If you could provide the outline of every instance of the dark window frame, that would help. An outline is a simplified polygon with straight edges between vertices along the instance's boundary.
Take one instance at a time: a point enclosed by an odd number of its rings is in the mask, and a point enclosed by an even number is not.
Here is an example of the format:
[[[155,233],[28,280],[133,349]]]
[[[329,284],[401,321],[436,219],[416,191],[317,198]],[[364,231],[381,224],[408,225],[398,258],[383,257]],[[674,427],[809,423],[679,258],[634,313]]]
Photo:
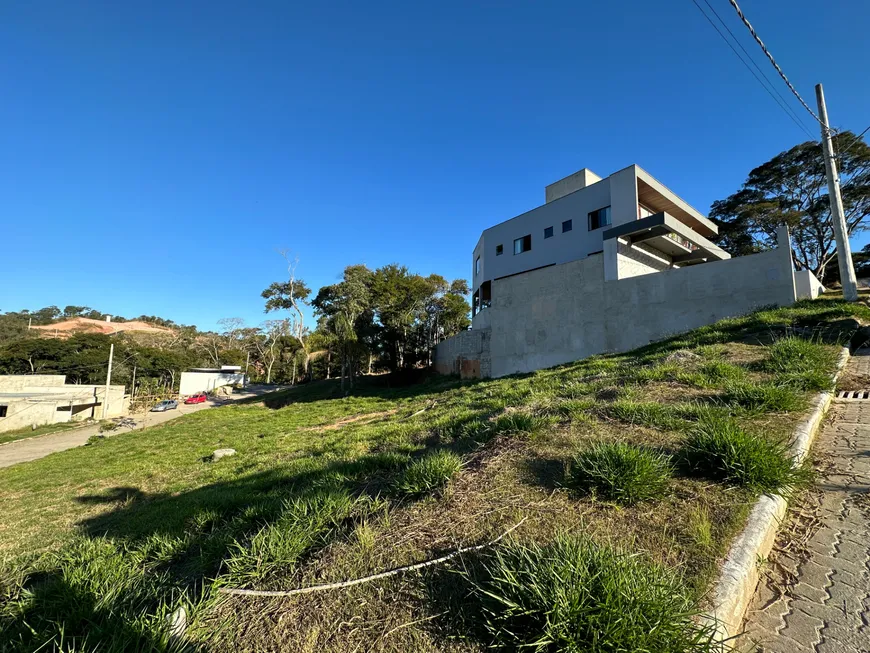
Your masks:
[[[0,418],[4,418],[7,416],[8,412],[8,406],[6,405],[0,405]]]
[[[588,213],[588,223],[589,231],[591,231],[612,225],[611,206],[609,205]],[[602,221],[602,212],[605,212],[606,222]]]
[[[481,261],[481,257],[477,256],[475,260],[475,276],[478,276],[480,273]]]
[[[503,253],[503,244],[500,244],[496,245],[496,251],[495,249],[496,256],[501,256]]]
[[[569,232],[573,230],[573,221],[574,220],[571,219],[564,221],[562,223],[562,233],[564,233]]]
[[[551,226],[544,228],[544,239],[552,238],[554,234],[554,230],[552,226]]]
[[[524,236],[516,239],[514,239],[514,255],[516,255],[531,251],[532,247],[531,233]],[[517,251],[517,244],[519,241],[521,244],[520,249],[521,250]]]

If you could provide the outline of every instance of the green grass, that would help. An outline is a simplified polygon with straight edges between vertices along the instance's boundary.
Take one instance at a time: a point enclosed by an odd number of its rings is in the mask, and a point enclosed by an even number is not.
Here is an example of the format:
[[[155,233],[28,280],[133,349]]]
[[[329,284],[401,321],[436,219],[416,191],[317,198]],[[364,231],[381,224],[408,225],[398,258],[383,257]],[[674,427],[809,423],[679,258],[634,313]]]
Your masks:
[[[27,427],[8,431],[0,432],[0,444],[43,435],[62,432],[93,425],[85,422],[72,421],[59,423],[43,425],[35,428]]]
[[[346,398],[336,382],[316,382],[243,404],[202,411],[135,433],[126,433],[0,471],[0,651],[61,650],[162,650],[167,642],[163,617],[183,604],[189,612],[191,646],[216,650],[382,651],[471,653],[482,649],[455,609],[438,618],[431,576],[411,574],[392,580],[280,603],[281,618],[271,619],[278,602],[218,599],[217,589],[228,586],[285,589],[364,576],[437,556],[457,546],[487,542],[524,518],[516,544],[549,551],[558,534],[582,529],[593,542],[630,541],[647,568],[684,570],[689,613],[707,589],[730,538],[739,530],[755,493],[782,490],[801,479],[789,467],[778,439],[759,433],[789,433],[821,378],[831,374],[841,336],[832,326],[852,315],[870,321],[868,308],[827,299],[726,320],[631,352],[596,357],[527,375],[480,381],[435,377],[396,387],[392,376],[364,378]],[[578,483],[625,505],[602,505],[589,493],[562,492],[566,467],[576,473],[575,455],[609,445],[608,455],[586,457],[588,479]],[[637,624],[659,612],[642,590],[636,605],[589,597],[607,615],[620,606]],[[683,451],[685,461],[668,480],[666,459],[651,451]],[[220,447],[239,452],[214,464],[202,462]],[[647,503],[638,498],[664,487],[670,491]],[[796,333],[812,333],[809,343],[785,341]],[[632,570],[614,586],[633,589]],[[511,629],[522,621],[518,612],[500,624]],[[619,554],[607,569],[630,563]],[[443,491],[462,466],[462,479]],[[607,636],[622,637],[616,623]]]
[[[411,463],[398,478],[395,485],[396,490],[401,494],[411,496],[420,496],[441,488],[447,485],[460,470],[462,466],[462,459],[457,455],[449,451],[442,450],[427,455]]]
[[[693,472],[710,477],[738,484],[758,492],[771,493],[787,493],[795,487],[808,482],[806,468],[795,466],[786,443],[773,441],[745,429],[731,418],[702,420],[691,434],[682,454],[686,464]]]
[[[509,650],[597,652],[632,651],[704,652],[716,650],[711,631],[698,626],[692,618],[695,609],[691,594],[677,574],[641,556],[598,544],[582,536],[560,536],[548,545],[511,543],[498,549],[484,559],[479,579],[472,579],[484,626],[493,646]]]
[[[627,505],[659,498],[665,495],[672,472],[669,456],[655,451],[621,442],[597,442],[577,454],[573,460],[569,476],[569,482],[572,486],[584,491],[591,492],[604,499]]]

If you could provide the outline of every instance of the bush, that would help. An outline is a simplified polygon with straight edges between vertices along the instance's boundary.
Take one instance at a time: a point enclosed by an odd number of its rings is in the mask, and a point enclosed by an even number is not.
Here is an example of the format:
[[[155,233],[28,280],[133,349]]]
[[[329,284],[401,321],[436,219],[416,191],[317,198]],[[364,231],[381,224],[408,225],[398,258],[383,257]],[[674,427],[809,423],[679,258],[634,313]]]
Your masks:
[[[497,549],[484,559],[478,580],[473,580],[474,596],[481,608],[483,626],[496,647],[513,650],[606,653],[621,651],[700,652],[716,650],[710,630],[693,622],[694,605],[679,575],[640,556],[599,545],[582,536],[561,536],[549,545],[511,543]]]
[[[395,486],[397,491],[403,494],[411,496],[421,495],[446,485],[461,468],[462,462],[459,456],[449,451],[441,450],[423,457],[411,463],[404,471],[398,479]]]
[[[765,439],[744,430],[731,418],[704,418],[691,433],[682,456],[689,469],[704,476],[721,479],[746,487],[756,492],[773,493],[786,493],[796,486],[802,485],[808,480],[809,470],[805,467],[795,468],[786,444]]]
[[[604,498],[628,505],[641,501],[657,498],[665,494],[673,470],[668,456],[651,450],[620,442],[598,442],[575,456],[569,475],[569,483],[576,488],[586,491],[592,491]]]

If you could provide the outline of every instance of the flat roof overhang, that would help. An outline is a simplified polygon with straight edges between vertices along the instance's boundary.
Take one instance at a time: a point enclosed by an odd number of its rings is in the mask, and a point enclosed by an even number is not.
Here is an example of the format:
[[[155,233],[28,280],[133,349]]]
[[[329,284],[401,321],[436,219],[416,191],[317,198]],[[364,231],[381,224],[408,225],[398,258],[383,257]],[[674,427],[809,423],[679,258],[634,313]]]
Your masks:
[[[729,254],[666,212],[661,212],[651,216],[614,227],[603,232],[603,239],[623,238],[631,244],[643,243],[670,257],[673,264],[692,264],[729,259]],[[674,239],[668,234],[672,234],[694,245],[695,249],[687,247]]]

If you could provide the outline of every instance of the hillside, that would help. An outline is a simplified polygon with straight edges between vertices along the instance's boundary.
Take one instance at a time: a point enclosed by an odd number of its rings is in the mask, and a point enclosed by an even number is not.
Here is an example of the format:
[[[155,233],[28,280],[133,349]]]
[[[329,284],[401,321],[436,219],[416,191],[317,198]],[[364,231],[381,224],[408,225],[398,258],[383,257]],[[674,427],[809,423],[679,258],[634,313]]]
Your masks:
[[[81,317],[76,317],[46,325],[33,326],[31,330],[38,330],[42,337],[53,338],[67,338],[78,333],[99,333],[109,335],[124,332],[131,332],[155,334],[172,334],[172,329],[153,325],[142,321],[112,322]]]
[[[815,392],[829,388],[840,346],[870,314],[866,306],[820,299],[731,319],[623,354],[599,356],[526,375],[477,382],[439,376],[417,385],[391,388],[389,376],[367,379],[346,398],[335,381],[321,381],[267,396],[261,401],[198,412],[167,424],[0,471],[0,497],[5,511],[0,533],[0,639],[10,651],[60,648],[74,641],[76,650],[165,650],[168,614],[184,607],[190,650],[243,651],[478,653],[494,648],[548,650],[711,652],[716,649],[694,621],[726,550],[758,494],[778,492],[808,480],[791,466],[784,444]],[[481,548],[437,565],[360,584],[291,597],[226,595],[228,589],[280,591],[363,578],[479,544]],[[230,447],[237,455],[208,463],[213,450]],[[511,534],[493,547],[485,546],[507,531]]]

